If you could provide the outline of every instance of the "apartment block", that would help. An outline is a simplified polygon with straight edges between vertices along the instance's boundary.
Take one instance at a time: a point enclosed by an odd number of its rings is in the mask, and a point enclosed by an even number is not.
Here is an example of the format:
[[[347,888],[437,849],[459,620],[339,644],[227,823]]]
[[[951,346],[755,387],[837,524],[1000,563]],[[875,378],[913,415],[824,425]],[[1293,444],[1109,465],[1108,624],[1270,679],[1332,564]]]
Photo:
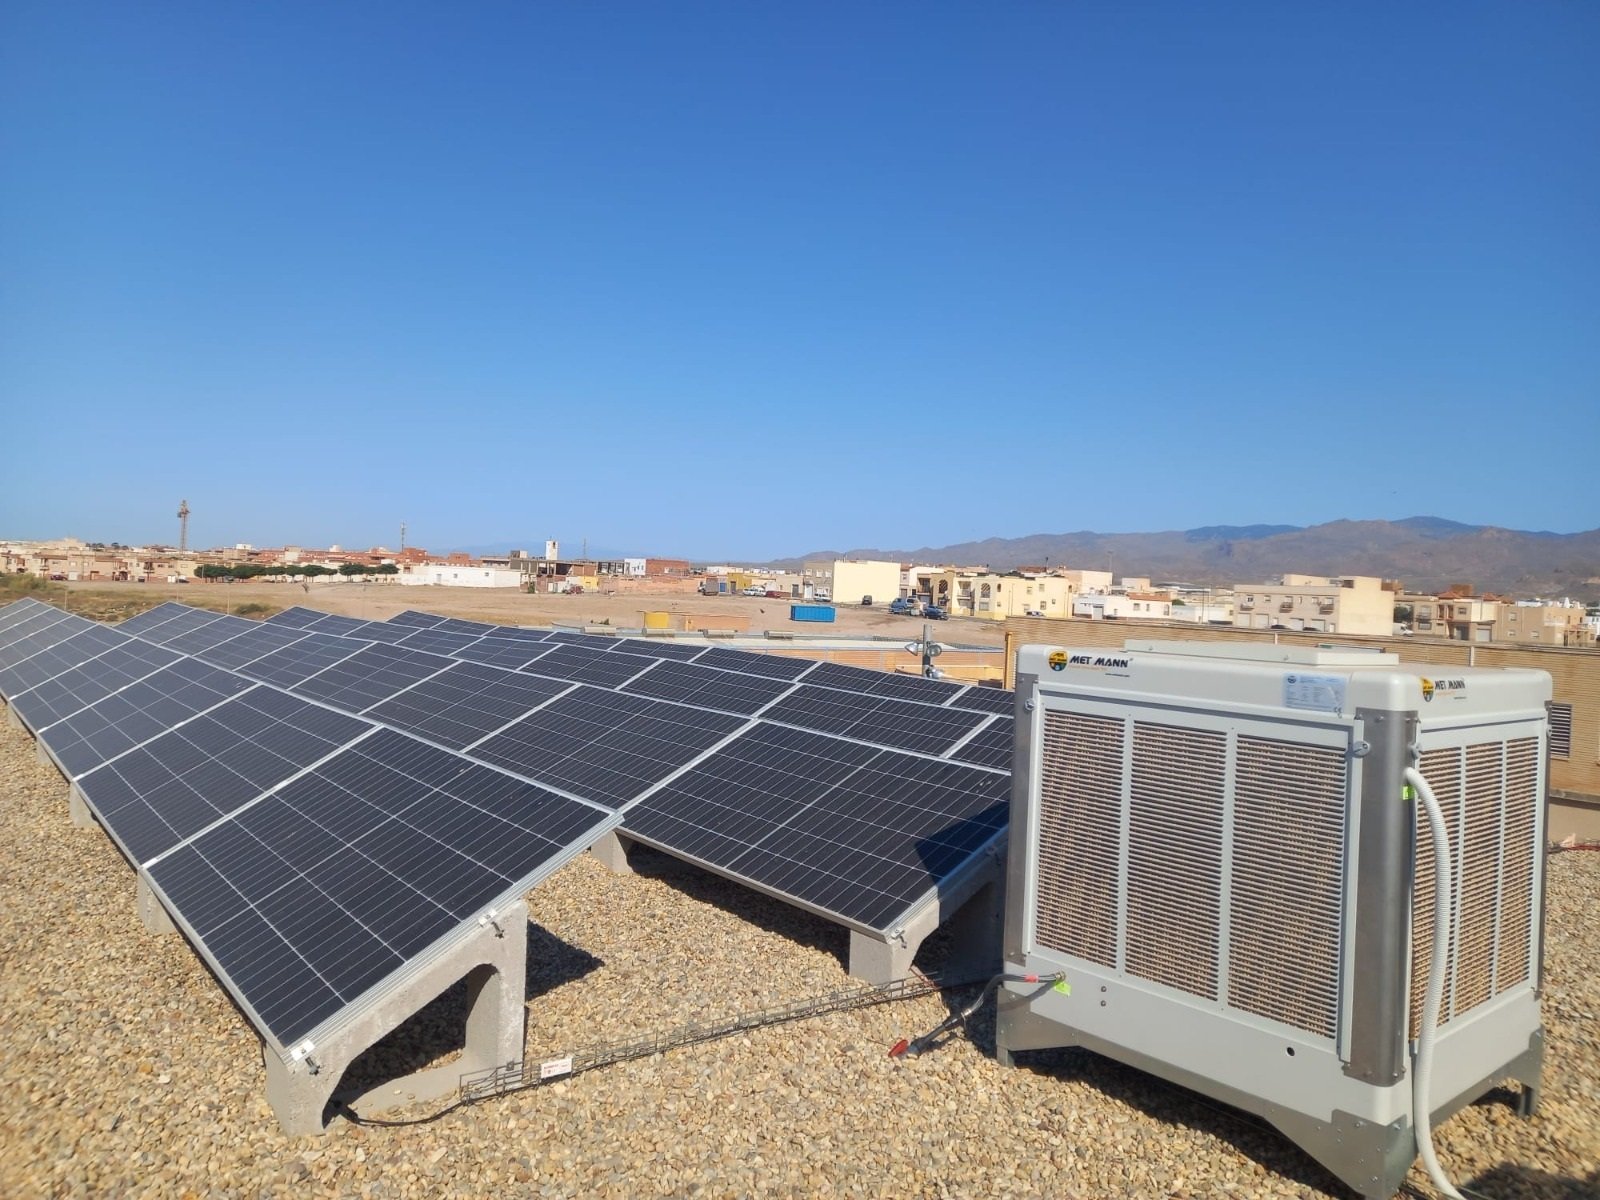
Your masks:
[[[1390,635],[1393,631],[1393,611],[1398,591],[1380,578],[1359,576],[1327,577],[1286,574],[1279,583],[1235,584],[1235,626],[1323,633]]]

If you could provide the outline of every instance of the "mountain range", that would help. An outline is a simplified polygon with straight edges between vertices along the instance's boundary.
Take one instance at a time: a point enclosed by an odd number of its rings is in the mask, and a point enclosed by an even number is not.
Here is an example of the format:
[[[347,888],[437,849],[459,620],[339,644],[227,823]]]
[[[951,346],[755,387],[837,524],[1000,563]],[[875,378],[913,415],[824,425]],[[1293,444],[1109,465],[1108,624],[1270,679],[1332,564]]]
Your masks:
[[[809,559],[871,558],[1009,569],[1025,565],[1111,570],[1116,574],[1205,585],[1263,582],[1291,572],[1315,575],[1366,575],[1400,580],[1408,591],[1436,592],[1457,583],[1471,584],[1475,590],[1524,598],[1539,596],[1600,599],[1600,529],[1564,534],[1466,524],[1436,517],[1419,516],[1395,521],[1340,520],[1304,527],[1285,525],[1211,526],[1179,531],[1105,534],[1089,531],[996,538],[935,547],[822,550],[773,565],[792,566]]]

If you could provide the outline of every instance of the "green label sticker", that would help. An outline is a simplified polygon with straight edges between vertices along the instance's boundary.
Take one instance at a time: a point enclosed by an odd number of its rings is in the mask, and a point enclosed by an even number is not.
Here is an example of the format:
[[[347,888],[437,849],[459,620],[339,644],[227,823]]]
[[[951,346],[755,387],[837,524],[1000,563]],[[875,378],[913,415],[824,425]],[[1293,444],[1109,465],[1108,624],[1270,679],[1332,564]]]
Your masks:
[[[1064,979],[1056,981],[1051,990],[1064,995],[1071,995],[1071,985]]]
[[[1416,793],[1412,785],[1407,784],[1402,787],[1402,799],[1407,802],[1414,801],[1416,797]]]

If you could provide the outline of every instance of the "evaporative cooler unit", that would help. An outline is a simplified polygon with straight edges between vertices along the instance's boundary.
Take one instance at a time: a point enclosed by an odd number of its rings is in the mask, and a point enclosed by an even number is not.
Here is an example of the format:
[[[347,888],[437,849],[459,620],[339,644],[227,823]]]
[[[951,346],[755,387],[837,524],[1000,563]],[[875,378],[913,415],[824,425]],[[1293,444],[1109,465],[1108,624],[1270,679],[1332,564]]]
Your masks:
[[[1000,995],[996,1041],[1002,1063],[1021,1050],[1080,1045],[1262,1116],[1363,1196],[1391,1196],[1419,1152],[1430,1161],[1429,1128],[1507,1077],[1521,1081],[1524,1113],[1535,1104],[1542,1066],[1540,988],[1549,677],[1544,672],[1408,665],[1389,654],[1345,648],[1130,641],[1124,650],[1024,647],[1018,656],[1016,741],[1005,932],[1007,972],[1065,976],[1058,982],[1011,984]],[[1448,875],[1448,933],[1435,929],[1436,885]],[[1441,816],[1450,856],[1436,861],[1429,802]],[[1424,1021],[1429,982],[1440,988],[1436,1024]],[[1440,971],[1432,971],[1437,936],[1448,937]]]

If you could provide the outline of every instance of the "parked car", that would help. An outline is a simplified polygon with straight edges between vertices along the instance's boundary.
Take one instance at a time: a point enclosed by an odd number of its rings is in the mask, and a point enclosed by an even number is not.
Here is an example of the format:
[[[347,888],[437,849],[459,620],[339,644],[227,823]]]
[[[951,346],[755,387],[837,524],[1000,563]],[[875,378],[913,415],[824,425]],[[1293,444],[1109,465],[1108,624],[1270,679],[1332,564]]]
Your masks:
[[[930,604],[924,607],[921,614],[924,618],[934,620],[943,620],[948,619],[948,614],[945,609],[937,605]]]
[[[766,593],[766,589],[760,586],[752,585],[743,589],[742,594],[746,596],[757,597],[765,597]]]
[[[785,593],[779,590],[774,589],[770,589],[765,592],[765,598],[772,599],[783,599],[787,598]]]
[[[915,601],[907,598],[898,598],[889,604],[889,613],[896,615],[917,615],[918,608]]]
[[[812,597],[814,601],[826,603],[831,601],[831,590],[824,588],[820,588],[815,590]]]
[[[872,604],[872,595],[863,595],[861,602],[861,605],[865,607],[870,607]]]

